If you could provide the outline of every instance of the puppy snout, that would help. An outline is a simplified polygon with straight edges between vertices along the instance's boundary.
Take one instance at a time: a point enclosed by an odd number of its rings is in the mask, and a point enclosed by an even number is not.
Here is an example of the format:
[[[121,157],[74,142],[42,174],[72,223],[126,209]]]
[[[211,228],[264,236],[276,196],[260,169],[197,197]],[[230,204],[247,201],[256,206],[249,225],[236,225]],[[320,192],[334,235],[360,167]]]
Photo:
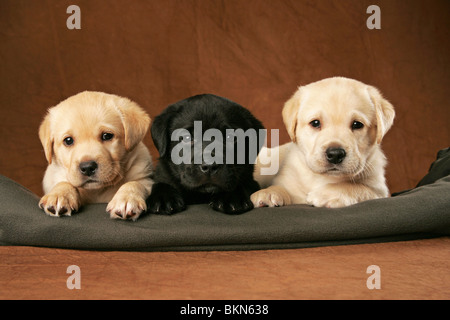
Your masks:
[[[81,162],[79,165],[79,169],[82,174],[89,177],[95,174],[98,168],[98,164],[94,161],[84,161],[86,162]]]
[[[206,174],[211,174],[211,175],[217,172],[218,168],[218,165],[216,164],[201,164],[200,167],[201,172],[205,173]]]
[[[343,161],[346,156],[346,152],[343,148],[335,147],[331,147],[326,150],[326,158],[329,163],[334,164],[339,164]]]

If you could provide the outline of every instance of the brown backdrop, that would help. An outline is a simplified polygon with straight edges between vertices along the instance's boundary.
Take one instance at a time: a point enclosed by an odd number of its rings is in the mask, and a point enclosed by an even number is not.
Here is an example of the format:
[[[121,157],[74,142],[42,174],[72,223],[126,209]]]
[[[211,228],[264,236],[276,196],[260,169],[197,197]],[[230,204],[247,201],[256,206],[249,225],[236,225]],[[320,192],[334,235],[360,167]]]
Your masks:
[[[384,139],[383,146],[389,161],[387,175],[391,192],[413,187],[427,171],[438,150],[449,146],[449,128],[448,83],[450,79],[450,57],[449,32],[450,4],[449,0],[413,1],[394,0],[380,1],[350,0],[343,1],[317,0],[306,1],[300,0],[200,0],[194,1],[132,0],[85,1],[1,0],[0,8],[0,172],[39,194],[46,163],[37,133],[40,122],[48,108],[69,96],[84,90],[98,90],[129,97],[142,105],[153,118],[168,104],[195,94],[208,92],[227,97],[247,107],[270,129],[280,129],[280,143],[288,141],[281,117],[281,107],[299,85],[336,75],[350,77],[377,86],[396,108],[397,117],[393,128]],[[366,27],[367,7],[376,3],[381,9],[381,30],[370,30]],[[68,30],[66,9],[73,3],[81,8],[81,30]],[[145,141],[156,160],[157,153],[148,134]]]

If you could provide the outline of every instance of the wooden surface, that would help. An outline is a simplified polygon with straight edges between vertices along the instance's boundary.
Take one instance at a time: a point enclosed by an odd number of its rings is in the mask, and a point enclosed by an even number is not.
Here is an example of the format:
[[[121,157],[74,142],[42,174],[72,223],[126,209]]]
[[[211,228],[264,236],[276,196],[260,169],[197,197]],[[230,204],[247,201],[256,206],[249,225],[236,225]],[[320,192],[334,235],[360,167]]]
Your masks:
[[[450,299],[450,237],[427,240],[288,250],[205,252],[101,252],[25,247],[0,247],[0,299],[219,299],[401,299]],[[71,265],[79,265],[81,289],[68,290],[66,283],[69,276],[66,268]],[[369,276],[366,268],[371,265],[379,265],[381,289],[368,290],[366,283]]]

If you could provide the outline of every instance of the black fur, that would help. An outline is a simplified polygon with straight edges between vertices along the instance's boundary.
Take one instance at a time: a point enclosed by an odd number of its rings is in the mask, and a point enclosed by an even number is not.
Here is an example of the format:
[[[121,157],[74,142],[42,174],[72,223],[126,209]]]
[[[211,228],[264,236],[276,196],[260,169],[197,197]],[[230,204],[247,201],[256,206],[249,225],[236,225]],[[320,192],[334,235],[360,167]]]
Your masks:
[[[253,179],[254,157],[249,159],[249,142],[246,138],[245,151],[245,163],[237,165],[237,157],[236,142],[227,141],[226,129],[241,129],[245,131],[249,129],[254,129],[258,132],[264,128],[261,122],[254,117],[248,110],[234,102],[221,97],[209,94],[204,94],[191,97],[171,105],[155,118],[151,128],[151,132],[154,143],[160,154],[160,158],[153,177],[155,183],[148,201],[148,209],[149,213],[166,214],[171,214],[185,210],[187,205],[197,203],[208,203],[215,210],[230,214],[239,214],[250,210],[254,207],[250,199],[250,195],[259,189],[259,184]],[[194,121],[202,121],[202,133],[211,128],[219,129],[223,134],[224,140],[223,144],[234,149],[234,164],[226,163],[227,148],[223,148],[223,153],[216,156],[223,158],[223,164],[213,164],[209,166],[204,162],[200,164],[193,164],[194,154],[194,143],[188,145],[191,149],[191,156],[192,162],[188,164],[174,164],[171,158],[172,149],[181,142],[171,140],[173,131],[181,128],[188,129],[193,138]],[[259,151],[265,140],[258,137],[257,146],[252,146]],[[203,155],[206,148],[211,142],[203,141],[200,149]]]

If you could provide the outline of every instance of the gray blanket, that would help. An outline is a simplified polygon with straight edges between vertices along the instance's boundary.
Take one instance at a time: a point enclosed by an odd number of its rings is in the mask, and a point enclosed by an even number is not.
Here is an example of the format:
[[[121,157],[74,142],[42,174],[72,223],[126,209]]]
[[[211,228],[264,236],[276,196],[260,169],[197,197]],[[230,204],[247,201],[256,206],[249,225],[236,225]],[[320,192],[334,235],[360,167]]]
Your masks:
[[[145,214],[135,222],[111,220],[105,211],[106,204],[87,205],[71,217],[58,218],[47,216],[38,206],[38,197],[8,178],[0,176],[0,245],[17,245],[96,250],[162,251],[229,250],[276,249],[378,242],[425,238],[450,235],[450,176],[439,179],[433,183],[421,186],[403,193],[395,197],[368,201],[344,208],[337,209],[317,208],[304,205],[297,205],[275,208],[257,208],[241,215],[227,215],[214,211],[207,205],[192,205],[186,211],[170,216],[151,215]]]

